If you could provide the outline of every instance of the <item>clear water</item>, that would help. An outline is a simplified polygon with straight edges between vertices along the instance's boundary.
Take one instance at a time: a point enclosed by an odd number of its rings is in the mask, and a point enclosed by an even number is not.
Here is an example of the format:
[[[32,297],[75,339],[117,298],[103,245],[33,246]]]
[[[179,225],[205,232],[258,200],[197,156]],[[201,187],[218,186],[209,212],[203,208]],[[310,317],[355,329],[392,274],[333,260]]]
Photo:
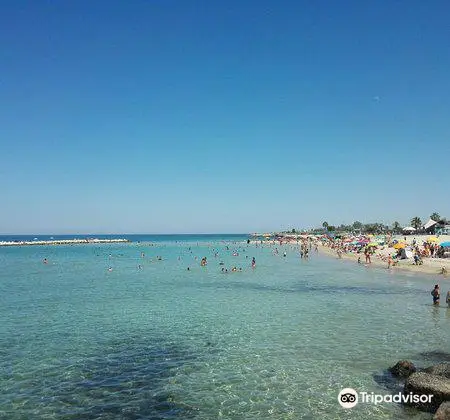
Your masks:
[[[395,404],[374,405],[363,404],[346,411],[337,404],[337,395],[344,386],[370,392],[389,393],[379,379],[383,371],[400,359],[411,359],[419,364],[427,364],[424,352],[450,352],[450,309],[432,307],[429,291],[438,278],[389,273],[382,269],[370,269],[315,254],[307,261],[301,260],[291,247],[285,247],[288,256],[274,255],[271,248],[241,245],[240,256],[231,256],[237,245],[214,238],[202,239],[184,237],[150,243],[0,248],[0,418],[11,419],[301,419],[377,419],[430,418],[414,410],[406,410]],[[221,274],[221,267],[243,267],[243,272]],[[199,262],[202,256],[208,256],[208,267],[200,267]],[[253,255],[257,263],[256,270],[249,267]]]

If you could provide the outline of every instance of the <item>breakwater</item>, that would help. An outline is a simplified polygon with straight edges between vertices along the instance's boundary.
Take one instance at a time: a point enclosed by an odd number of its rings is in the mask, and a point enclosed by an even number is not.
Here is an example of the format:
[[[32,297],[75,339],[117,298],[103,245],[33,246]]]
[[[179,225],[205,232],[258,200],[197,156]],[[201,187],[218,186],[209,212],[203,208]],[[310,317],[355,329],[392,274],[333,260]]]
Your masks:
[[[0,246],[34,246],[41,245],[39,246],[52,245],[75,245],[88,244],[111,243],[126,243],[131,242],[130,240],[121,238],[115,239],[105,239],[89,238],[84,239],[72,239],[50,240],[44,240],[22,241],[0,241]]]

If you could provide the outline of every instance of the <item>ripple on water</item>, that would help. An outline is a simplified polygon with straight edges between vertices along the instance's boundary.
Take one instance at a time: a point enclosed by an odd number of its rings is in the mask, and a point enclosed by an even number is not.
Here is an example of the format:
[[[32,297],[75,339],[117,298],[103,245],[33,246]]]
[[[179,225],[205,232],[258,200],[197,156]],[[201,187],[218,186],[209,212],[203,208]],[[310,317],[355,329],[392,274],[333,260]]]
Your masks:
[[[36,360],[36,369],[17,375],[11,375],[3,381],[5,386],[0,407],[0,414],[9,419],[30,418],[78,419],[83,420],[104,418],[111,419],[135,419],[150,418],[154,419],[177,418],[189,419],[196,415],[197,409],[181,402],[179,396],[169,386],[170,380],[181,367],[194,363],[197,355],[172,343],[166,343],[161,339],[150,341],[138,338],[128,338],[96,346],[98,353],[80,357],[76,359],[57,360],[52,364],[41,364]]]
[[[336,394],[344,387],[384,393],[390,384],[383,382],[382,371],[402,358],[428,363],[440,359],[450,350],[448,342],[450,311],[430,307],[429,280],[390,273],[312,256],[310,261],[274,256],[269,248],[252,248],[248,255],[257,259],[257,270],[251,270],[245,252],[234,258],[223,244],[215,244],[221,255],[216,260],[212,248],[170,243],[150,248],[144,245],[25,249],[10,250],[0,255],[0,397],[0,419],[189,419],[233,418],[238,419],[404,419],[421,415],[391,404],[382,406],[365,405],[349,411],[340,409]],[[244,272],[227,275],[221,274],[220,259],[228,268],[242,265]],[[205,268],[199,267],[199,258],[206,255],[210,264]],[[42,257],[47,257],[56,265],[43,266]],[[163,261],[155,261],[155,255],[163,255]]]

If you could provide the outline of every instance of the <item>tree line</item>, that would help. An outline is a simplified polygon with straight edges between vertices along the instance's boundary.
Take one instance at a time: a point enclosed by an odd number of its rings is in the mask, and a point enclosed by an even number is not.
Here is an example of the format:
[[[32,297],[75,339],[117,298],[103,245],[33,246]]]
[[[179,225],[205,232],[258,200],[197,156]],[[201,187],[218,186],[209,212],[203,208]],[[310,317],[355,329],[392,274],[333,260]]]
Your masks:
[[[330,232],[357,231],[364,233],[379,234],[388,232],[397,233],[402,233],[402,225],[397,221],[393,222],[391,226],[381,223],[371,223],[363,224],[362,222],[356,221],[350,225],[346,225],[342,224],[339,226],[330,225],[328,222],[324,221],[322,225],[323,230]],[[423,223],[420,217],[416,216],[410,220],[411,226],[416,229],[422,229]],[[436,212],[435,212],[430,215],[431,219],[440,223],[447,224],[448,220],[442,217]],[[322,229],[315,229],[316,231]]]
[[[380,234],[390,232],[397,234],[402,233],[402,225],[397,221],[393,222],[390,226],[382,223],[367,223],[365,224],[359,221],[356,221],[349,225],[342,224],[338,226],[332,225],[325,221],[324,221],[321,228],[310,229],[310,233],[323,233],[323,231],[332,232],[351,232],[358,231],[362,233],[373,234]],[[444,224],[450,223],[449,219],[442,217],[436,211],[430,215],[431,220]],[[423,225],[421,218],[415,215],[410,221],[410,225],[416,229],[421,229]],[[292,233],[294,234],[301,231],[293,229],[282,233]]]

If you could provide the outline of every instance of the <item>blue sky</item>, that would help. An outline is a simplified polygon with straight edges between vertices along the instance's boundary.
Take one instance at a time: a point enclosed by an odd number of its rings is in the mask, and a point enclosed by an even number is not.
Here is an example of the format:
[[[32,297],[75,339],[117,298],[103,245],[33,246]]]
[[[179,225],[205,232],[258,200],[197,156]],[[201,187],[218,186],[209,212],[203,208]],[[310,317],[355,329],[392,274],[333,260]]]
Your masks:
[[[450,192],[448,173],[450,154],[450,3],[443,1],[327,1],[157,1],[3,2],[0,17],[0,233],[133,233],[248,232],[319,226],[325,219],[331,224],[378,221],[407,223],[414,216],[426,218],[435,211],[450,218]]]

